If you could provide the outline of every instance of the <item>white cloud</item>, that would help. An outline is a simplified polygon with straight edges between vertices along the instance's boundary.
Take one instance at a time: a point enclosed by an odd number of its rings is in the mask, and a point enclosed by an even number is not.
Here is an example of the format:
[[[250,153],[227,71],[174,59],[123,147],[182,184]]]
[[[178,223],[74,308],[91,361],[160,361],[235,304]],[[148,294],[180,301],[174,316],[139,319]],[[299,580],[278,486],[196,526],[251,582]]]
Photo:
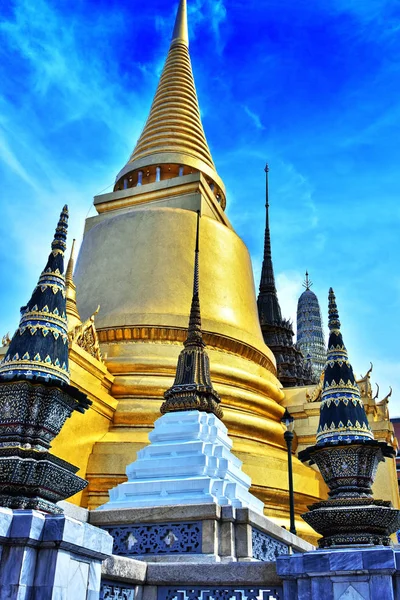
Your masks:
[[[251,120],[256,128],[260,130],[264,130],[265,128],[261,121],[260,117],[246,106],[243,106],[244,110]]]

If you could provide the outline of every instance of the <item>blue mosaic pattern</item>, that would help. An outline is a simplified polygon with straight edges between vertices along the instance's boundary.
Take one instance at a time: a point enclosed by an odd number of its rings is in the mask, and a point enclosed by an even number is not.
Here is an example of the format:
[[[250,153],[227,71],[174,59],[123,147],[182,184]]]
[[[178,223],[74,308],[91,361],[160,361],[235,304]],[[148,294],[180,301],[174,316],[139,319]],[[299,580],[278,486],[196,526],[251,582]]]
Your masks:
[[[157,600],[283,600],[283,595],[282,588],[278,587],[269,587],[265,586],[261,588],[257,587],[217,586],[216,587],[192,586],[188,587],[178,586],[172,587],[167,586],[163,587],[158,587],[158,595]]]
[[[175,523],[147,524],[105,527],[114,540],[113,554],[121,556],[155,555],[164,554],[200,554],[202,542],[202,522],[187,522],[183,523]]]
[[[253,527],[252,530],[252,542],[253,558],[264,562],[276,561],[276,558],[281,555],[287,555],[289,552],[289,547],[285,544],[275,539],[258,529]]]
[[[134,600],[135,596],[134,587],[128,584],[112,581],[102,580],[101,584],[100,595],[99,600]]]

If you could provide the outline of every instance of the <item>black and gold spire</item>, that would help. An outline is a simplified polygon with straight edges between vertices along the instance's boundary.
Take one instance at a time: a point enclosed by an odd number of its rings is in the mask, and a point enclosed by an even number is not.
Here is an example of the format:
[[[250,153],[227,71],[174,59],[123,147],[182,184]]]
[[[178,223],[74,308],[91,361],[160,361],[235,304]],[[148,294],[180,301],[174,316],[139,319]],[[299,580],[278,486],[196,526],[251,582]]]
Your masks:
[[[55,233],[47,263],[27,305],[21,308],[21,317],[19,326],[10,343],[6,356],[0,364],[0,378],[4,380],[17,378],[22,379],[42,378],[48,381],[61,382],[69,385],[67,320],[66,313],[66,296],[64,272],[64,254],[66,247],[66,238],[68,222],[68,206],[63,207]]]
[[[262,267],[258,300],[258,307],[261,324],[280,324],[282,321],[282,316],[276,289],[272,259],[271,242],[269,219],[269,190],[268,179],[269,167],[267,163],[265,167],[266,179],[266,201],[265,205],[266,211],[266,219],[264,241],[264,250]]]
[[[223,414],[220,405],[220,397],[214,389],[211,381],[209,359],[202,336],[199,294],[199,237],[200,211],[197,211],[197,220],[193,292],[187,337],[184,343],[184,348],[179,355],[174,385],[164,393],[164,402],[161,407],[161,413],[192,410],[197,410],[215,414],[218,418],[222,418]]]
[[[308,385],[313,383],[313,376],[310,361],[305,361],[302,353],[293,342],[294,333],[291,321],[282,317],[275,281],[272,257],[269,215],[269,189],[268,178],[269,168],[267,163],[265,168],[266,180],[266,201],[265,205],[266,211],[266,218],[264,244],[264,250],[259,292],[257,302],[260,324],[264,340],[275,356],[277,367],[277,376],[284,387]]]
[[[327,358],[324,373],[322,394],[321,399],[320,420],[316,438],[318,445],[346,443],[374,439],[368,421],[360,395],[360,391],[354,376],[352,366],[349,361],[346,347],[345,347],[340,329],[340,321],[334,292],[330,287],[329,294],[329,336]]]

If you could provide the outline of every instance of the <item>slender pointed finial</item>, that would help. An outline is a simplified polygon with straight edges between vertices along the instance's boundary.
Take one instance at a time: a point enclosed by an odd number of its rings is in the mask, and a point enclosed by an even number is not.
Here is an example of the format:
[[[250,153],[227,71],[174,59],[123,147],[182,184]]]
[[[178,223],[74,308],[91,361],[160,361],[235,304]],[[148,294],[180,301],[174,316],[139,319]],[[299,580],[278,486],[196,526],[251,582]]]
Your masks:
[[[222,418],[223,414],[220,405],[220,397],[213,387],[211,379],[209,359],[202,336],[199,294],[199,243],[200,211],[197,211],[196,241],[195,248],[193,291],[187,338],[184,343],[184,348],[179,355],[174,384],[164,394],[164,401],[160,409],[161,413],[174,412],[192,410],[197,410],[215,414],[218,418]]]
[[[53,241],[51,246],[53,250],[60,250],[65,253],[66,245],[66,241],[68,222],[68,206],[64,204],[58,223],[55,233]]]
[[[196,239],[195,246],[194,274],[193,283],[193,292],[188,329],[188,335],[186,340],[184,343],[185,346],[191,345],[195,345],[204,347],[205,345],[202,338],[200,305],[199,296],[199,239],[200,217],[200,211],[197,211]]]
[[[188,27],[187,18],[187,9],[186,0],[180,0],[172,37],[171,44],[172,45],[179,43],[181,43],[188,47],[189,45]]]
[[[307,272],[306,270],[305,277],[305,281],[303,283],[303,287],[305,287],[306,291],[310,289],[310,288],[313,284],[309,278],[308,270]]]
[[[81,325],[82,323],[77,307],[76,292],[76,286],[74,282],[73,275],[75,259],[74,253],[76,240],[74,238],[72,245],[70,256],[67,267],[65,276],[66,288],[66,311],[68,323],[68,330],[69,332],[74,329],[77,325]]]
[[[67,267],[65,276],[66,282],[67,284],[73,282],[74,261],[74,252],[76,239],[73,239],[70,255],[70,256]]]
[[[328,326],[330,331],[336,331],[340,332],[341,323],[340,323],[336,300],[334,292],[332,288],[329,289],[328,304]]]

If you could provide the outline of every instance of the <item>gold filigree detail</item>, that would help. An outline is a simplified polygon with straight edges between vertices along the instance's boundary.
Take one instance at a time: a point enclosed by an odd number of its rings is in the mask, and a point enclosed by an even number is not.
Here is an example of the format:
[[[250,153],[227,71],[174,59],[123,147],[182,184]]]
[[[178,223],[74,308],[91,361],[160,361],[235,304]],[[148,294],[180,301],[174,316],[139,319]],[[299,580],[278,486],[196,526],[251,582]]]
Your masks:
[[[99,329],[98,334],[101,343],[119,342],[134,342],[177,343],[181,344],[185,341],[188,329],[175,327],[164,327],[146,325],[142,326]],[[220,334],[212,332],[203,331],[203,339],[209,349],[220,350],[242,357],[258,364],[266,369],[276,376],[276,370],[275,366],[269,358],[254,347],[242,342]]]
[[[2,347],[7,346],[10,344],[11,340],[9,336],[9,332],[7,332],[2,338]]]
[[[100,309],[100,304],[92,316],[83,323],[75,326],[68,334],[68,338],[70,343],[74,342],[99,361],[103,362],[97,333],[94,322],[96,316]]]

